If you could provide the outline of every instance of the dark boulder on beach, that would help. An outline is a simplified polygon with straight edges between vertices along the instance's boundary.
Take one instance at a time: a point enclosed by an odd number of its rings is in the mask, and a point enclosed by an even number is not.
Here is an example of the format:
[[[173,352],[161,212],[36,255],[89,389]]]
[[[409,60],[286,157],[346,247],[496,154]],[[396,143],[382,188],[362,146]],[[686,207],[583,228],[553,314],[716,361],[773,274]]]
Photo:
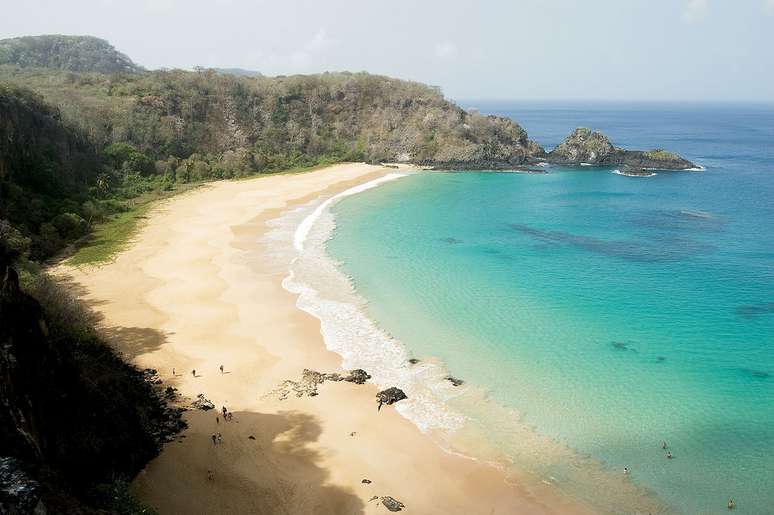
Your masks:
[[[385,496],[381,498],[381,500],[383,505],[391,512],[399,512],[406,506],[401,502],[397,500],[390,496]]]
[[[361,369],[355,369],[350,371],[348,375],[343,377],[343,380],[349,382],[356,384],[363,384],[372,377],[365,371]]]
[[[674,153],[661,149],[645,151],[633,150],[628,150],[614,146],[606,136],[600,132],[584,128],[577,128],[561,143],[546,156],[549,163],[563,165],[580,165],[603,166],[628,165],[633,170],[651,169],[666,170],[685,170],[699,168],[695,164]]]
[[[383,404],[391,405],[402,400],[407,399],[406,394],[400,389],[396,387],[391,387],[379,392],[376,396],[378,404],[378,409],[380,409]]]
[[[214,409],[215,405],[202,394],[198,394],[196,400],[191,403],[191,408],[205,411],[209,410]]]

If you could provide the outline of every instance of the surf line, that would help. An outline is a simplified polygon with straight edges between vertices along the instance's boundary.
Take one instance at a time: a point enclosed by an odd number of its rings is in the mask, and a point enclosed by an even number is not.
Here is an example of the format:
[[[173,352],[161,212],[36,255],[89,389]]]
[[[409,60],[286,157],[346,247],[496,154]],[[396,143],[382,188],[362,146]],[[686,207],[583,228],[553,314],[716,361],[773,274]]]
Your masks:
[[[359,193],[375,187],[386,182],[398,179],[406,176],[409,174],[392,172],[386,175],[363,184],[358,185],[350,188],[329,198],[316,207],[316,209],[301,222],[294,233],[293,243],[294,247],[298,252],[302,252],[304,248],[304,244],[314,224],[328,206],[334,202],[341,198]]]

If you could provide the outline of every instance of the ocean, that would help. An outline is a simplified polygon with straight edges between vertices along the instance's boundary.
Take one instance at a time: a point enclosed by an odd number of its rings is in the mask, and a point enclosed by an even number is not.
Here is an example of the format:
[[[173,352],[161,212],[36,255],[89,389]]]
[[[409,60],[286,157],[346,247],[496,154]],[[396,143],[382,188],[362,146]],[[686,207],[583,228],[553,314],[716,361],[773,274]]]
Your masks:
[[[648,178],[616,175],[613,168],[547,168],[545,174],[475,172],[395,174],[375,187],[358,188],[326,204],[288,215],[290,221],[307,218],[299,254],[285,287],[300,294],[299,306],[321,318],[326,344],[344,356],[346,366],[368,369],[377,384],[404,388],[410,397],[395,407],[451,450],[484,459],[586,503],[602,513],[725,513],[729,497],[735,500],[738,514],[774,514],[774,107],[755,105],[461,102],[463,106],[513,118],[549,150],[579,125],[603,131],[617,145],[632,149],[666,148],[705,167],[702,172],[660,172]],[[454,387],[446,375],[465,381]]]

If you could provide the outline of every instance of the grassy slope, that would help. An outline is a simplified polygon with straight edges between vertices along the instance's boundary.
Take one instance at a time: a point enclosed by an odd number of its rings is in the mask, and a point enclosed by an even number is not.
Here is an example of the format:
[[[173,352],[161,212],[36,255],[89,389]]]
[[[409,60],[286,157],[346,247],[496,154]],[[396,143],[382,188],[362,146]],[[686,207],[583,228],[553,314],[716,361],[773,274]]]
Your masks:
[[[113,216],[104,222],[95,225],[89,237],[79,244],[76,251],[66,259],[67,264],[77,266],[98,265],[112,261],[114,257],[129,246],[133,237],[142,226],[142,222],[159,202],[208,183],[178,185],[175,190],[167,192],[152,192],[134,200],[132,206],[126,211]],[[284,175],[310,172],[324,168],[333,164],[328,162],[308,167],[297,167],[271,173],[254,174],[234,180],[246,180],[261,176],[280,174]]]

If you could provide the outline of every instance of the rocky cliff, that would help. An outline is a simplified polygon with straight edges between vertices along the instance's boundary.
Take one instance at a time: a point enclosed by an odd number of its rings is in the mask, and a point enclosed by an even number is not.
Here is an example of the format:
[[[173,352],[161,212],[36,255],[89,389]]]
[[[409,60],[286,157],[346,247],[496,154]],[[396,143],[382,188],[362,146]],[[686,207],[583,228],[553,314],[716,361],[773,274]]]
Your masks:
[[[698,168],[695,164],[674,153],[663,150],[640,151],[636,150],[626,150],[614,146],[604,134],[585,128],[578,128],[559,145],[547,154],[547,159],[550,163],[565,165],[579,165],[583,164],[599,166],[606,166],[625,165],[635,169],[684,170]]]
[[[160,449],[162,443],[182,427],[179,411],[168,407],[158,386],[147,380],[148,375],[126,364],[100,341],[78,304],[50,282],[43,281],[33,288],[42,302],[21,290],[15,268],[4,267],[5,273],[0,292],[0,458],[14,458],[3,462],[3,474],[13,477],[29,476],[43,485],[36,490],[49,513],[65,513],[70,509],[57,509],[63,498],[87,496],[95,485],[133,477]],[[14,513],[9,507],[13,501],[38,506],[28,494],[14,501],[13,492],[5,492],[4,513]]]

